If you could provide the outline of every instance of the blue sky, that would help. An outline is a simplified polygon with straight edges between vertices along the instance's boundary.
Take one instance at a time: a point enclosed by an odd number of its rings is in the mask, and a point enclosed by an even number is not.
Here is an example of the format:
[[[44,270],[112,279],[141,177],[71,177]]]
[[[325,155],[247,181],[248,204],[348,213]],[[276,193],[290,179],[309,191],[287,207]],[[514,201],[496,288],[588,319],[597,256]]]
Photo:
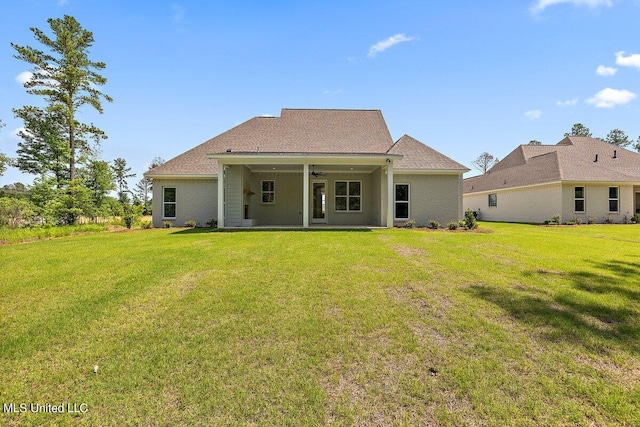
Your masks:
[[[209,1],[23,0],[3,3],[0,19],[0,117],[8,125],[0,131],[0,151],[14,156],[18,142],[12,134],[22,124],[13,118],[12,108],[39,103],[39,98],[26,94],[19,80],[30,66],[13,58],[10,43],[37,46],[29,27],[37,27],[50,34],[46,19],[72,15],[96,37],[90,57],[108,64],[103,74],[109,80],[102,90],[114,98],[101,116],[85,108],[79,119],[97,124],[110,136],[102,145],[102,159],[125,158],[140,177],[154,156],[169,159],[256,115],[279,115],[281,108],[357,108],[382,110],[394,141],[406,133],[468,166],[483,150],[501,158],[519,145],[534,139],[555,145],[576,121],[588,126],[595,136],[604,137],[613,128],[621,128],[635,141],[640,134],[640,0],[426,1],[422,0],[368,1]],[[11,168],[0,180],[0,185],[20,181],[28,183],[33,179]]]

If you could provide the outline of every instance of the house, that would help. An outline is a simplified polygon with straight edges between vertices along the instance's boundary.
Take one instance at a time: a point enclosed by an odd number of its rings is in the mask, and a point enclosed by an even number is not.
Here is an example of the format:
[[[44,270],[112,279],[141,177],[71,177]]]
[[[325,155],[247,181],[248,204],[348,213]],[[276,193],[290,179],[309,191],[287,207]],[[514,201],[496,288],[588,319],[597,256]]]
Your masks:
[[[568,136],[555,145],[521,145],[483,175],[464,179],[464,208],[480,211],[482,220],[541,223],[560,213],[562,221],[581,220],[585,222],[590,219],[600,222],[622,222],[640,210],[640,154],[609,144],[601,140],[588,137]]]
[[[280,117],[255,117],[217,136],[149,171],[144,176],[153,179],[153,225],[160,228],[165,220],[180,226],[191,220],[202,226],[215,219],[219,228],[265,226],[294,226],[307,228],[317,224],[336,226],[372,226],[391,227],[415,218],[417,225],[426,225],[432,219],[444,222],[462,219],[462,175],[469,169],[406,135],[394,143],[380,110],[282,109]]]

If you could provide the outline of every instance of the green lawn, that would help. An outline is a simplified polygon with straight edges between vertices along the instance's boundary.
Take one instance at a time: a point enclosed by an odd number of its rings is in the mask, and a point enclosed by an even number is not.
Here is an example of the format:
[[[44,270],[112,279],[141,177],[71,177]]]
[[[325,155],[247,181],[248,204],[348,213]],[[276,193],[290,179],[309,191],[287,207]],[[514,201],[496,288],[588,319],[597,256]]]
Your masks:
[[[198,425],[282,426],[419,425],[640,425],[640,226],[605,225],[554,227],[481,223],[482,233],[413,230],[214,232],[169,229],[83,235],[0,247],[0,406],[0,425],[147,425],[151,426]],[[9,403],[19,404],[84,405],[85,413],[6,413]]]

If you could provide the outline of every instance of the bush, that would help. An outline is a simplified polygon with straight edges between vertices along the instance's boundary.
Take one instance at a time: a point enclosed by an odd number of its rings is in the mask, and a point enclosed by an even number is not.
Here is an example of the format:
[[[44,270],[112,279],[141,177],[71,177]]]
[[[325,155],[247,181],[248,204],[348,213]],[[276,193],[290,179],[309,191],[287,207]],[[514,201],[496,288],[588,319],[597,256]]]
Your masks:
[[[561,215],[559,214],[555,214],[550,220],[546,221],[546,224],[551,225],[557,225],[561,224]]]
[[[632,221],[637,224],[639,224],[640,222],[640,213],[635,213],[633,216]]]
[[[429,228],[434,229],[438,229],[440,227],[440,223],[436,220],[430,220],[429,223]]]
[[[210,228],[217,228],[217,219],[212,219],[208,221],[207,220],[206,226]]]
[[[8,226],[15,229],[21,226],[30,224],[36,217],[36,211],[37,207],[31,202],[23,198],[5,197],[0,197],[0,227],[4,226]]]
[[[633,221],[633,217],[631,217],[628,213],[624,215],[622,221],[623,224],[631,224]]]
[[[416,222],[414,219],[410,219],[404,223],[404,228],[412,229],[415,228],[416,224]]]
[[[171,228],[173,226],[173,222],[171,221],[163,221],[163,228]]]
[[[147,220],[143,221],[141,221],[141,225],[140,223],[142,229],[151,229],[152,227],[152,222]]]
[[[447,229],[450,230],[457,230],[458,226],[458,222],[456,221],[451,221],[447,223]]]
[[[575,217],[574,222],[577,225],[581,225],[583,224],[583,220],[580,218],[576,218]]]
[[[465,213],[464,225],[466,229],[471,230],[476,229],[478,226],[476,217],[473,211],[469,208]]]
[[[591,216],[588,216],[587,219],[587,224],[594,224],[595,222],[595,218]]]
[[[196,221],[194,220],[190,220],[185,222],[185,227],[191,228],[195,228],[196,226]]]

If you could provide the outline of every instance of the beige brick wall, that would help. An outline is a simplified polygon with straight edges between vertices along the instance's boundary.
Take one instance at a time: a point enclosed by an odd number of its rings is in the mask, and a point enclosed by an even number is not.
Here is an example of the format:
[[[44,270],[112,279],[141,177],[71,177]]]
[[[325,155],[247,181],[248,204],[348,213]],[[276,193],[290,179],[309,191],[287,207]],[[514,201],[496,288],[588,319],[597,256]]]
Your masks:
[[[183,227],[186,221],[194,220],[200,226],[204,227],[208,221],[217,217],[217,179],[156,179],[153,180],[153,199],[152,203],[153,215],[152,214],[154,227],[162,227],[164,219],[163,216],[163,187],[170,187],[176,188],[176,216],[175,220],[171,220],[175,226]]]
[[[563,193],[561,184],[553,184],[515,189],[509,189],[478,193],[464,194],[463,199],[463,207],[465,211],[469,208],[476,212],[480,208],[482,220],[491,221],[520,222],[542,223],[546,220],[552,219],[553,215],[563,213],[562,202]],[[488,197],[489,193],[497,193],[497,207],[488,207]]]
[[[564,222],[579,218],[586,222],[587,218],[592,217],[598,223],[603,223],[608,218],[614,222],[618,223],[623,221],[624,215],[632,216],[635,211],[635,197],[633,185],[581,184],[578,183],[574,184],[563,184],[562,221]],[[585,212],[581,213],[575,212],[575,186],[581,186],[585,187]],[[609,187],[616,186],[619,188],[619,212],[615,213],[609,213]]]

